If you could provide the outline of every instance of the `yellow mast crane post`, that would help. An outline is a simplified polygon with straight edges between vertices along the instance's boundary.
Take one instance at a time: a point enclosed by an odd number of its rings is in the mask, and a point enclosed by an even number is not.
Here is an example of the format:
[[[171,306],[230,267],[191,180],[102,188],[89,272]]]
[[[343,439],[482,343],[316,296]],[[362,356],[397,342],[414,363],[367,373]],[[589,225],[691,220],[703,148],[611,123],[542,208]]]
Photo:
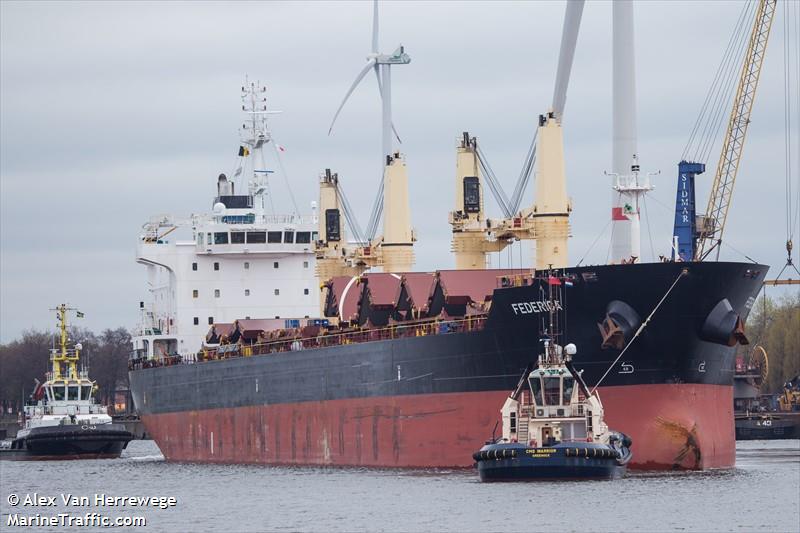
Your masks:
[[[716,249],[719,257],[719,249],[732,196],[734,185],[740,162],[751,113],[776,7],[777,0],[759,0],[754,23],[743,65],[740,78],[711,192],[696,251],[695,260],[702,261]]]
[[[76,308],[67,307],[66,304],[62,304],[51,310],[56,311],[59,322],[60,338],[60,349],[53,349],[51,357],[52,367],[52,380],[70,379],[77,380],[78,376],[77,365],[79,358],[80,345],[76,345],[75,349],[68,349],[67,311],[77,311],[79,318],[83,315]],[[62,364],[66,364],[66,368],[64,368],[64,375],[62,375]]]

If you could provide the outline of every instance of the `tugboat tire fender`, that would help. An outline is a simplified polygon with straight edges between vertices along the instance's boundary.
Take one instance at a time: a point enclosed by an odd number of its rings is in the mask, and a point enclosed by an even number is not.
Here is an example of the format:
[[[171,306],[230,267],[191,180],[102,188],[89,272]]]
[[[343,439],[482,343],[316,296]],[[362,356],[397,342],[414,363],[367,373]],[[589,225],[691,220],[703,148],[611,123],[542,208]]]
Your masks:
[[[502,448],[504,449],[499,449],[483,450],[474,453],[472,457],[477,462],[485,460],[496,460],[501,459],[516,458],[517,454],[517,449]]]
[[[617,459],[620,457],[620,453],[615,450],[603,448],[565,448],[565,454],[567,457],[602,458],[612,458]]]

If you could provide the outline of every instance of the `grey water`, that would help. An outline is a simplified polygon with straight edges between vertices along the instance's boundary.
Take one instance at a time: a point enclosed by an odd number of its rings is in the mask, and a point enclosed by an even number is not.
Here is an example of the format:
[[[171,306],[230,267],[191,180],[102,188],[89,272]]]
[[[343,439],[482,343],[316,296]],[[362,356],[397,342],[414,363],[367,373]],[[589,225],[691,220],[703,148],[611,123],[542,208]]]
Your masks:
[[[97,528],[62,525],[35,528],[9,524],[10,514],[53,516],[63,513],[80,517],[93,512],[112,518],[142,516],[147,525],[114,528],[125,531],[227,531],[414,531],[548,531],[686,531],[785,532],[800,531],[800,440],[739,442],[735,469],[703,472],[630,472],[623,480],[611,481],[498,484],[480,484],[475,470],[391,470],[166,463],[153,441],[133,441],[120,459],[102,460],[35,462],[0,461],[0,531],[35,530],[39,531],[102,530]],[[176,498],[176,504],[165,509],[154,507],[96,505],[95,495]],[[58,498],[52,507],[9,505],[9,496],[23,497],[34,494]],[[65,504],[60,495],[90,496],[89,506]]]

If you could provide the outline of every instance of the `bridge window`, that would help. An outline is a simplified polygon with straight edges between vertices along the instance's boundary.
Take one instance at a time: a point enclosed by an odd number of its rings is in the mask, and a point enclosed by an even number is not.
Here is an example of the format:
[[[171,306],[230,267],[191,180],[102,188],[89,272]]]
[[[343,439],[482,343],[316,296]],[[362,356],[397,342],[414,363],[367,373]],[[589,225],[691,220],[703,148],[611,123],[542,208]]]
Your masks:
[[[267,233],[267,242],[270,243],[281,243],[281,232],[278,232],[272,231]]]
[[[220,270],[220,266],[219,262],[214,262],[213,267],[213,268],[215,271],[219,271]]]
[[[216,289],[215,288],[214,293],[215,298],[219,298],[220,296],[220,289]]]
[[[310,267],[309,266],[309,262],[308,261],[304,261],[303,263],[303,267],[306,268]]]
[[[247,232],[246,239],[247,243],[258,243],[258,244],[266,242],[266,232],[262,231],[253,231],[251,232]]]
[[[295,242],[299,244],[306,244],[311,242],[311,236],[310,232],[298,232],[296,236],[296,240]]]
[[[510,432],[512,433],[516,433],[517,429],[517,416],[516,418],[517,413],[515,412],[511,412],[510,415]]]
[[[273,263],[273,266],[275,269],[279,268],[279,261],[278,263],[277,261]]]
[[[84,385],[80,387],[82,388],[81,400],[87,400],[91,399],[92,391],[92,385]]]
[[[196,289],[195,288],[192,292],[193,299],[194,298],[198,298],[199,296],[199,291]]]
[[[194,317],[193,320],[193,324],[195,325],[199,325],[199,317]]]
[[[294,232],[290,231],[286,231],[285,233],[284,231],[284,243],[293,243],[294,241]]]
[[[79,386],[75,385],[72,385],[68,386],[68,400],[72,401],[76,401],[79,400]]]
[[[309,290],[310,289],[306,288],[304,290],[304,295],[309,295]]]
[[[250,291],[249,289],[245,289],[244,294],[246,296],[250,296]]]
[[[278,289],[274,289],[274,295],[278,296],[280,294],[280,290]]]
[[[55,385],[57,386],[53,386],[53,396],[54,400],[59,401],[63,401],[65,397],[65,386],[61,385]]]
[[[563,399],[562,403],[566,405],[570,403],[575,383],[574,378],[570,376],[563,376]]]
[[[233,244],[241,244],[245,243],[245,232],[239,231],[234,231],[236,232],[231,232],[230,237],[232,245]]]
[[[226,232],[218,232],[214,233],[214,244],[228,244],[229,240],[228,239],[228,233]]]
[[[542,394],[542,389],[541,382],[540,378],[536,376],[529,377],[530,386],[534,401],[538,406],[544,405]]]
[[[209,325],[213,325],[214,322],[213,317],[209,316],[208,319],[208,323]]]
[[[198,264],[195,262],[193,262],[192,265],[192,269],[193,271],[197,271],[198,269]]]
[[[558,405],[560,401],[560,383],[561,381],[559,377],[543,377],[544,385],[544,389],[545,403],[548,405]]]
[[[250,263],[248,262],[244,262],[244,269],[248,270],[250,267]]]

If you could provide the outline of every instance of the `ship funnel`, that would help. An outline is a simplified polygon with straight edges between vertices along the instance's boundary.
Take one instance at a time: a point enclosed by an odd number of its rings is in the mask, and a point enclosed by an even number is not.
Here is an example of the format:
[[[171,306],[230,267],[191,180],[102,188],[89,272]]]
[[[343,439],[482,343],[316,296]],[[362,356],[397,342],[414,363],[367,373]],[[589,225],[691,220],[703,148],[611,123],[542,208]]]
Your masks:
[[[227,180],[226,174],[220,174],[218,178],[218,185],[217,183],[218,190],[218,196],[232,196],[234,193],[234,184]]]

